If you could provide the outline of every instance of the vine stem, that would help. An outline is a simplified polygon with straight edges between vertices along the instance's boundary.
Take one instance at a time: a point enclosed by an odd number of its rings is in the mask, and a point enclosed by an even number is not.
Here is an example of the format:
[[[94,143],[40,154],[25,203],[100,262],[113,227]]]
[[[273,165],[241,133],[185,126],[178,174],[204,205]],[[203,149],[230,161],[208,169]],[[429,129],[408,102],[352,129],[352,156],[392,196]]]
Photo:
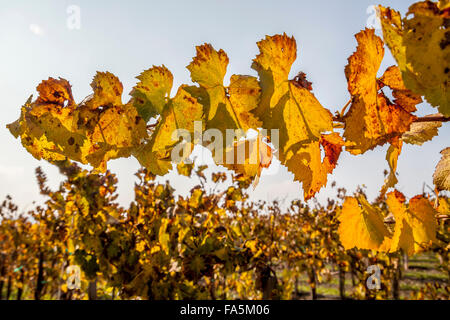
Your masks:
[[[339,114],[340,119],[341,118],[343,117],[345,112],[347,108],[350,104],[352,101],[352,99],[349,99],[347,103],[346,103],[342,109]]]
[[[450,117],[446,117],[440,114],[436,114],[434,115],[429,115],[422,117],[420,117],[413,121],[414,122],[448,122],[450,121]]]
[[[413,122],[450,122],[450,117],[447,117],[440,114],[431,114],[433,115],[428,115],[421,117],[416,118]],[[344,121],[342,116],[340,114],[339,116],[335,116],[333,117],[333,121],[343,123]],[[345,106],[343,110],[346,108]]]
[[[443,221],[450,219],[450,215],[446,214],[439,214],[441,215],[437,215],[434,217],[438,220],[445,220]],[[394,220],[386,220],[386,218],[383,222],[387,224],[394,224],[397,222]]]

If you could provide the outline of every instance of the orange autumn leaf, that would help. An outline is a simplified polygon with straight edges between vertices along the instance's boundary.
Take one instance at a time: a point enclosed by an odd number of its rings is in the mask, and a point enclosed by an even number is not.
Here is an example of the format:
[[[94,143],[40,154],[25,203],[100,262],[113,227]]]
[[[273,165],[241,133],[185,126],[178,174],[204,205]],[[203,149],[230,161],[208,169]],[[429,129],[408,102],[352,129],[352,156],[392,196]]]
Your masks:
[[[225,155],[225,162],[224,166],[246,177],[250,177],[255,179],[253,185],[255,187],[259,180],[263,168],[268,168],[272,161],[273,154],[271,147],[264,141],[269,137],[263,137],[260,133],[256,138],[235,142],[234,146],[227,151]]]
[[[337,161],[344,145],[344,142],[338,133],[323,134],[319,141],[314,141],[303,147],[294,155],[289,159],[286,163],[290,171],[294,173],[295,180],[302,181],[305,201],[314,196],[327,182],[327,175],[333,171],[337,163]],[[321,160],[321,147],[323,148],[325,156]]]
[[[396,68],[389,68],[378,84],[377,73],[384,55],[383,41],[375,34],[373,29],[365,29],[356,35],[358,46],[356,51],[349,59],[345,71],[348,83],[348,89],[352,97],[352,102],[349,110],[344,117],[345,127],[344,136],[349,144],[346,148],[349,152],[356,155],[367,151],[378,145],[382,145],[410,129],[410,125],[416,117],[409,112],[415,110],[415,103],[420,102],[419,98],[404,88]],[[391,102],[381,90],[385,85],[394,90],[395,103]]]
[[[381,89],[386,86],[392,89],[392,94],[395,99],[394,101],[396,105],[401,106],[405,111],[409,112],[413,112],[417,110],[416,105],[422,102],[422,98],[418,95],[414,93],[410,90],[406,88],[403,82],[400,69],[396,66],[390,66],[384,73],[382,77],[378,80],[378,84]]]

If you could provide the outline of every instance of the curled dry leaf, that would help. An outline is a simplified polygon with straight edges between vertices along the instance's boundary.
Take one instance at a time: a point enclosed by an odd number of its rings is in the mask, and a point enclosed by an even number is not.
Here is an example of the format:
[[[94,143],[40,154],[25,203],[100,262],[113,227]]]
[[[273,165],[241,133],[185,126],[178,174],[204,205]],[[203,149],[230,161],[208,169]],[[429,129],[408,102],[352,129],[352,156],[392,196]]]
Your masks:
[[[435,171],[433,175],[433,181],[436,187],[439,191],[441,190],[445,190],[449,191],[450,189],[450,147],[446,148],[441,151],[442,156],[436,167]]]

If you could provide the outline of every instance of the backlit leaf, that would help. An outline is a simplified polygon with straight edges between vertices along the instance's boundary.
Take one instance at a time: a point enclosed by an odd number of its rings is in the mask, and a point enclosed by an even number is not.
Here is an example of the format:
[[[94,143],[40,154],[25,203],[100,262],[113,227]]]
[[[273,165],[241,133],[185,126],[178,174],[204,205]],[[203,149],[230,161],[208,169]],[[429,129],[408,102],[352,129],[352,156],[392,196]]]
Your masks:
[[[438,190],[450,190],[450,147],[446,148],[441,151],[442,156],[436,167],[435,171],[433,175],[433,181],[435,185]]]
[[[411,254],[411,250],[410,246],[414,246],[414,252],[420,252],[423,246],[436,241],[436,232],[437,228],[436,215],[436,211],[427,199],[422,196],[417,196],[411,199],[408,206],[406,206],[404,195],[395,190],[387,195],[387,203],[390,210],[394,215],[396,222],[394,237],[400,236],[401,228],[410,228],[412,232],[410,235],[404,235],[403,244],[405,250]],[[404,243],[408,238],[409,244]],[[399,249],[394,247],[392,251]]]
[[[428,122],[413,122],[411,125],[409,130],[402,135],[402,139],[405,143],[417,145],[421,145],[426,142],[431,140],[438,135],[438,130],[442,125],[442,123],[438,121],[432,121]]]
[[[341,243],[347,250],[356,247],[360,249],[370,249],[377,250],[383,242],[385,238],[389,236],[389,233],[383,222],[383,217],[376,207],[372,207],[363,196],[357,198],[351,197],[346,198],[339,216],[340,225],[338,231]]]
[[[169,98],[173,82],[173,77],[170,71],[163,65],[162,67],[155,66],[143,72],[138,76],[136,77],[139,81],[130,93],[132,100],[131,102],[138,111],[139,115],[146,121],[155,116],[161,114]]]
[[[391,103],[384,93],[379,91],[381,86],[377,83],[377,73],[384,54],[383,41],[375,35],[373,29],[367,29],[362,31],[355,36],[358,42],[357,50],[350,58],[345,70],[348,83],[348,89],[352,97],[352,104],[344,118],[345,124],[344,136],[349,144],[346,148],[349,152],[356,155],[367,151],[378,145],[382,145],[408,130],[415,117],[408,112],[415,110],[414,103],[418,101],[418,97],[411,98],[413,95],[404,88],[396,73],[395,68],[389,68],[382,78],[382,86],[390,85],[395,93],[396,104]]]
[[[400,14],[394,10],[380,6],[380,17],[384,38],[399,66],[406,87],[418,94],[423,95],[430,104],[439,108],[440,112],[446,116],[450,116],[450,44],[448,38],[448,14],[443,9],[439,9],[438,4],[430,1],[423,1],[411,5],[405,18],[401,19]]]
[[[398,180],[396,176],[397,164],[398,158],[401,152],[402,146],[402,141],[398,140],[390,145],[387,152],[386,157],[390,170],[388,175],[380,192],[380,197],[383,198],[385,194],[388,189],[393,187],[397,184]]]

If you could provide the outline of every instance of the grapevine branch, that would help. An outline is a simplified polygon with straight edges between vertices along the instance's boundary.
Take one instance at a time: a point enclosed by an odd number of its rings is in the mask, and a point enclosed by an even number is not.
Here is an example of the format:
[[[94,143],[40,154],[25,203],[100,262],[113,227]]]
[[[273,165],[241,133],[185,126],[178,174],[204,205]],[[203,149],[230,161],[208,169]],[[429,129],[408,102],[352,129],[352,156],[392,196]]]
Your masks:
[[[431,114],[433,115],[428,115],[421,117],[416,118],[413,122],[450,122],[450,117],[446,117],[440,114]],[[344,123],[344,120],[342,115],[337,115],[333,117],[333,121],[337,122]]]
[[[442,114],[437,114],[433,115],[429,115],[415,119],[414,122],[448,122],[450,121],[450,117],[446,117],[441,115]]]

